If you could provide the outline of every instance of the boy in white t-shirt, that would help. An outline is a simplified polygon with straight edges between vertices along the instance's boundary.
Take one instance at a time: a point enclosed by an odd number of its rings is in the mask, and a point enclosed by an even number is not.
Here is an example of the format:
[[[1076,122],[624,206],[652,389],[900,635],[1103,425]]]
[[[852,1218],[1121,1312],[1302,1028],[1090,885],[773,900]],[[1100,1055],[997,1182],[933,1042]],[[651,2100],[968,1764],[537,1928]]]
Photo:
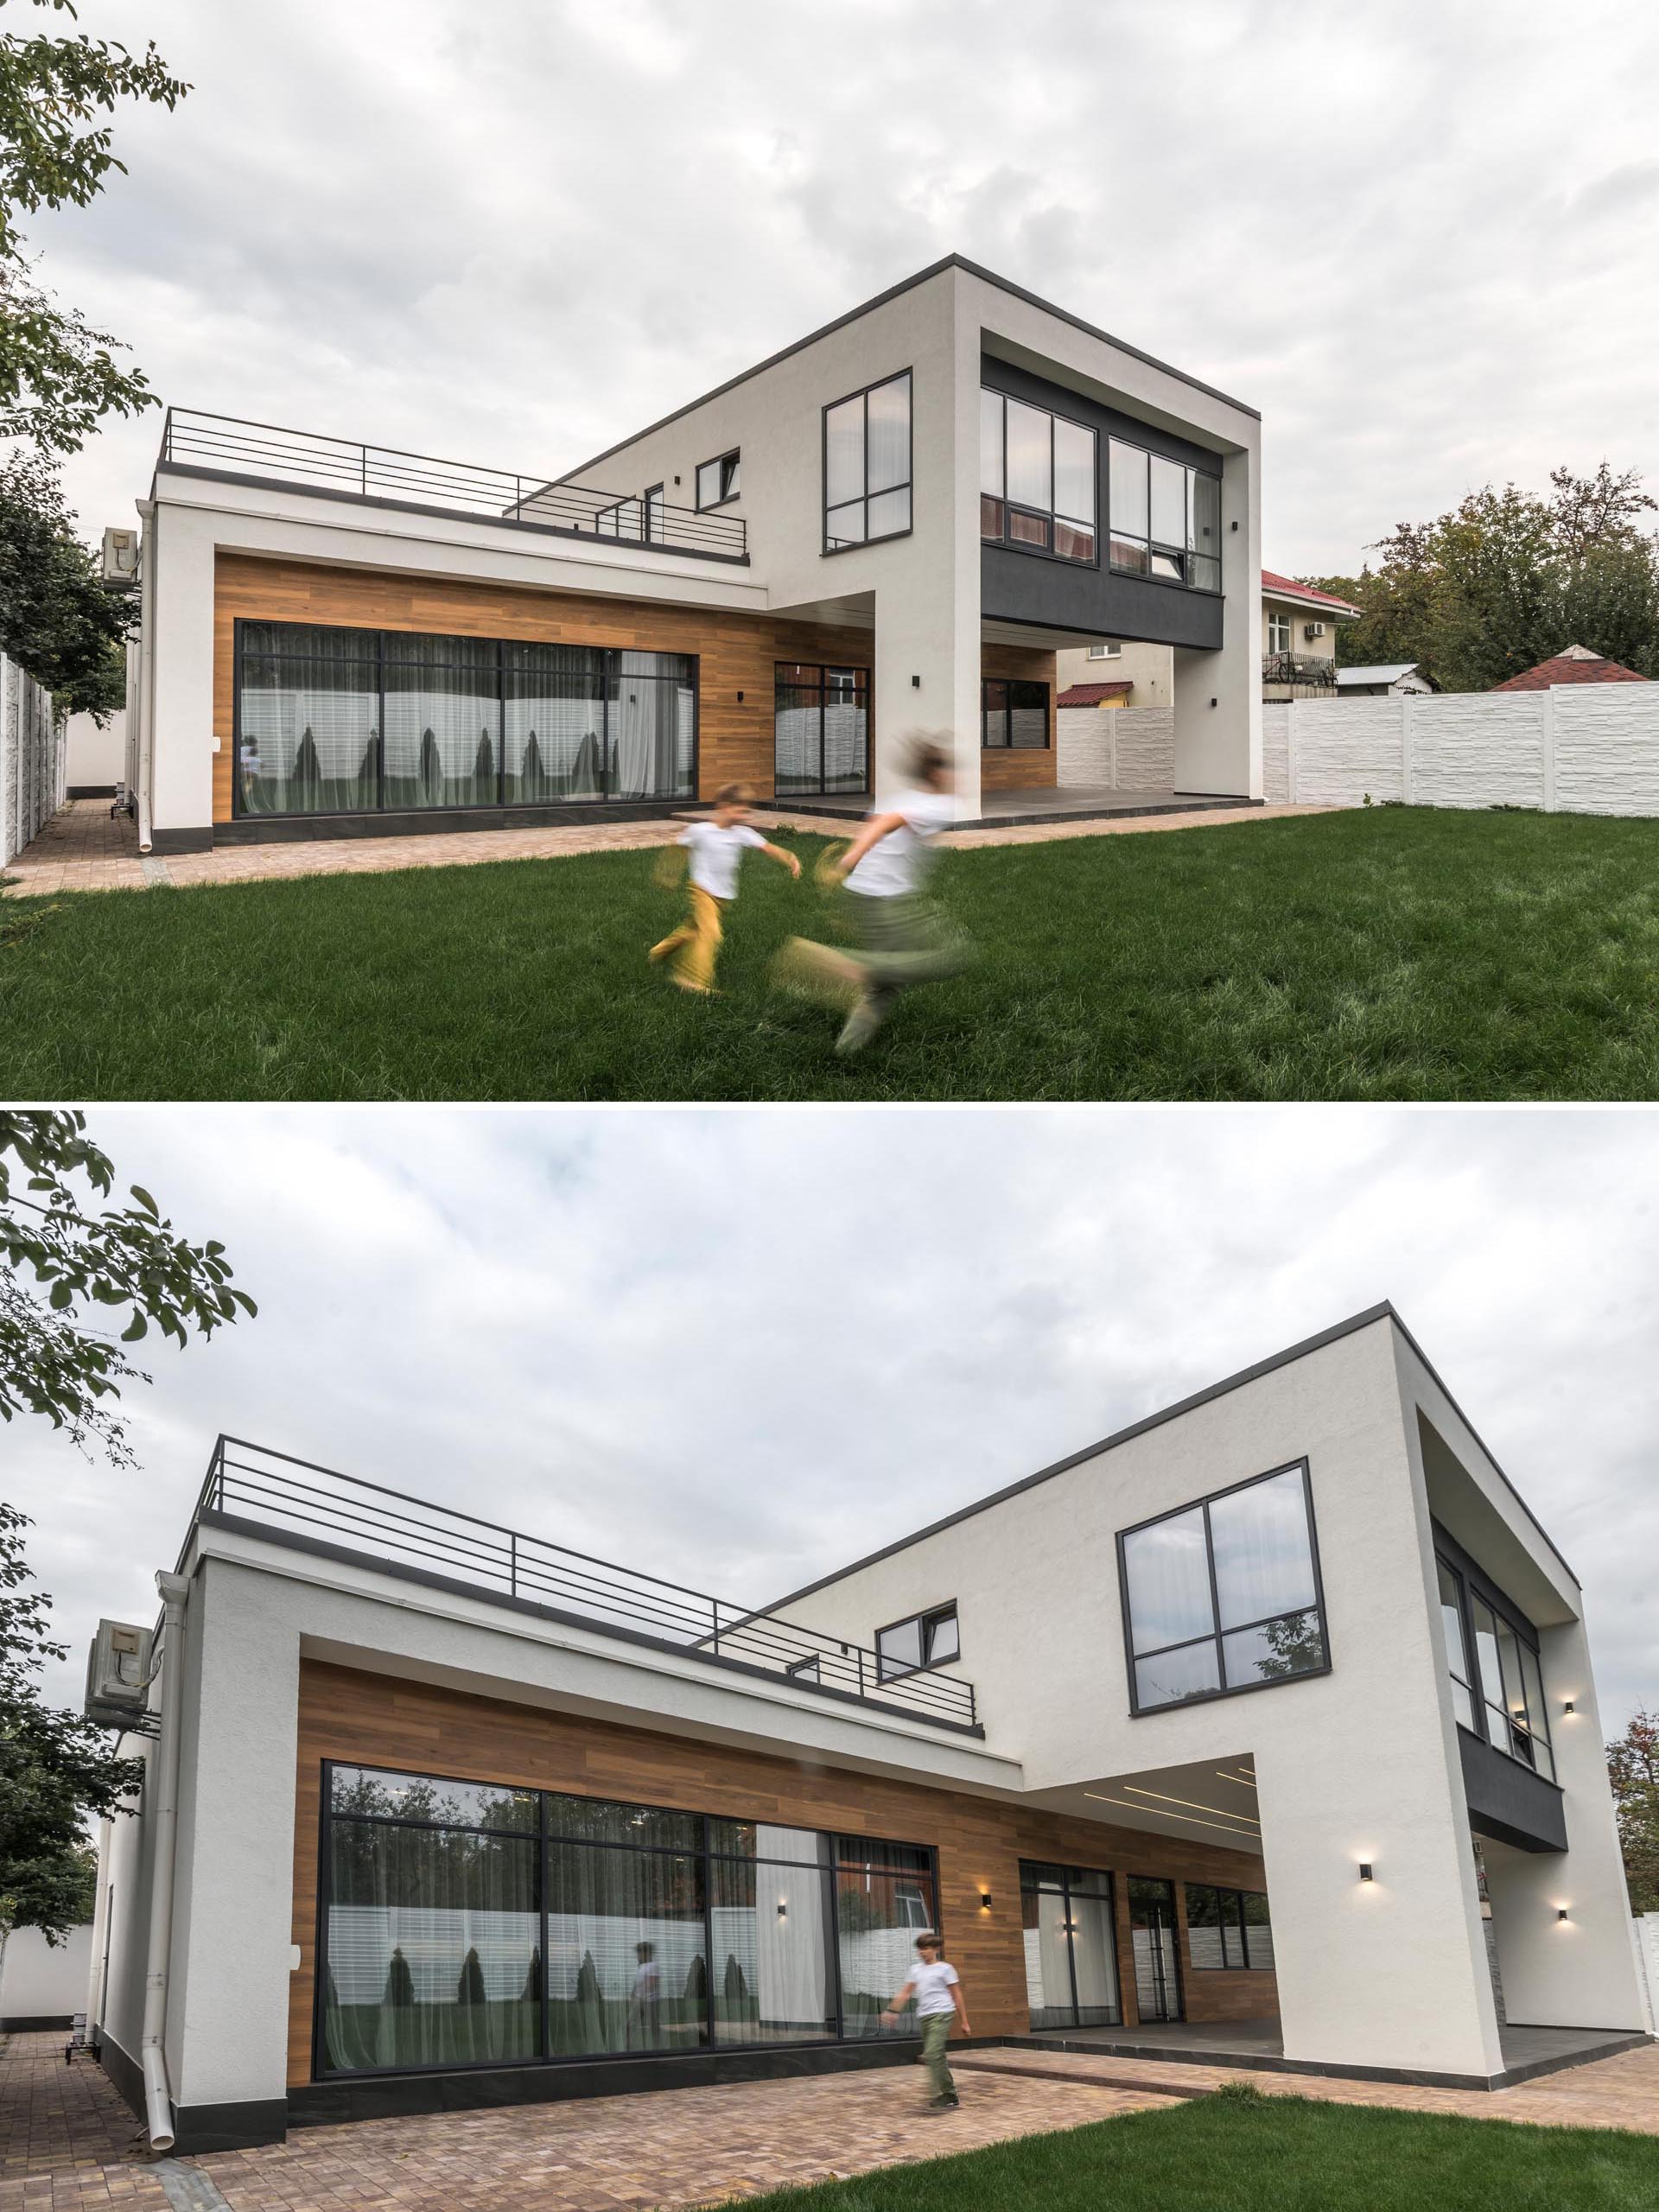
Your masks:
[[[744,851],[756,849],[788,868],[795,878],[801,873],[798,857],[770,842],[747,823],[754,796],[751,786],[734,783],[718,791],[709,818],[691,823],[676,842],[689,854],[689,912],[681,926],[651,949],[648,957],[653,963],[672,958],[671,978],[682,988],[705,995],[713,993],[715,963],[722,936],[721,913],[735,897]]]
[[[953,2019],[959,2017],[964,2036],[971,2033],[957,1972],[942,1956],[941,1939],[931,1931],[916,1938],[917,1961],[906,1984],[882,2014],[883,2022],[893,2021],[913,1995],[922,2036],[922,2056],[928,2070],[932,2105],[941,2108],[955,2107],[960,2101],[945,2056]]]
[[[921,894],[935,837],[955,820],[950,758],[943,745],[920,738],[910,746],[908,788],[871,810],[853,842],[820,872],[822,880],[844,885],[861,950],[853,953],[795,938],[779,957],[780,977],[810,992],[851,1006],[836,1049],[843,1055],[861,1050],[875,1035],[906,988],[957,973],[971,957],[968,941],[947,926]]]

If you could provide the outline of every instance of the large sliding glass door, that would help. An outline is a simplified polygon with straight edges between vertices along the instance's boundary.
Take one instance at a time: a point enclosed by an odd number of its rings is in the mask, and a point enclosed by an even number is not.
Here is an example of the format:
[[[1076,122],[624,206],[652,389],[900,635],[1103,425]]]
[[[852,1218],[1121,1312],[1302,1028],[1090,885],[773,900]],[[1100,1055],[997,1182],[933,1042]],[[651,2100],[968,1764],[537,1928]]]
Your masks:
[[[774,788],[778,797],[864,792],[868,787],[868,671],[855,668],[779,662],[775,666]]]
[[[1183,2017],[1179,1960],[1179,1935],[1173,1882],[1146,1878],[1130,1878],[1128,1887],[1135,1976],[1137,2012],[1141,2022],[1174,2021]]]
[[[235,815],[243,817],[689,798],[696,791],[696,659],[682,655],[399,632],[362,631],[245,620],[237,625]]]
[[[1116,2024],[1120,2018],[1110,1876],[1103,1872],[1021,1860],[1020,1880],[1027,1995],[1033,2031]]]

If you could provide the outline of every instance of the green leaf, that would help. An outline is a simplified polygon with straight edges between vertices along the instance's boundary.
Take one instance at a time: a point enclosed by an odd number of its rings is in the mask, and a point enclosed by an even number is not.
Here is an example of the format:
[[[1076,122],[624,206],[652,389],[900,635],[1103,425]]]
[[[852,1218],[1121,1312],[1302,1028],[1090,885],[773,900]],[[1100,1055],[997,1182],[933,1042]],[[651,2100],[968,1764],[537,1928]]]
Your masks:
[[[128,1326],[122,1333],[121,1340],[124,1342],[134,1342],[143,1338],[147,1334],[148,1324],[142,1308],[135,1307],[131,1319]]]

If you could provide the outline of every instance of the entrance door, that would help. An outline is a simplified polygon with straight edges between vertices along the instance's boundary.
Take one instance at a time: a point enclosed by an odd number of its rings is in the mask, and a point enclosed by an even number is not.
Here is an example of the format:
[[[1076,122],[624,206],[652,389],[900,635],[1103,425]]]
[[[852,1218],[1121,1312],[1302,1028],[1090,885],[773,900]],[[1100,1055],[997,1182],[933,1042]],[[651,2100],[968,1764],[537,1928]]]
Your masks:
[[[1027,1991],[1032,2031],[1117,2024],[1120,2020],[1110,1877],[1099,1871],[1021,1861],[1020,1878]]]
[[[868,671],[855,668],[780,663],[775,665],[774,789],[778,798],[864,792],[868,789]]]
[[[1179,1976],[1178,1933],[1173,1883],[1145,1878],[1129,1878],[1128,1897],[1136,1985],[1137,2010],[1141,2022],[1179,2020],[1183,2016]]]

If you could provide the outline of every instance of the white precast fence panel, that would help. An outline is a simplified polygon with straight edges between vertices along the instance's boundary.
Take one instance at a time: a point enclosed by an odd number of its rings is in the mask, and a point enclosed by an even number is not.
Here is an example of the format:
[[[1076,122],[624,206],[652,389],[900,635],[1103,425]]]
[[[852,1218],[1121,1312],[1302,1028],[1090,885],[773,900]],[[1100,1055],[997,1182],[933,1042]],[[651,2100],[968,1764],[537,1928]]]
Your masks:
[[[1174,787],[1174,721],[1173,709],[1162,708],[1102,709],[1084,707],[1059,709],[1057,713],[1057,783],[1060,785],[1092,785],[1128,791],[1168,791]]]
[[[1263,708],[1264,795],[1268,803],[1349,805],[1393,801],[1443,808],[1482,810],[1500,807],[1636,817],[1659,817],[1659,683],[1556,686],[1546,691],[1300,701]]]
[[[0,865],[21,853],[63,804],[66,791],[65,750],[53,707],[52,696],[10,659],[0,654]]]
[[[1638,1967],[1638,1979],[1647,2011],[1647,2024],[1650,2032],[1659,2033],[1659,1911],[1635,1916],[1632,1921],[1632,1936]]]

